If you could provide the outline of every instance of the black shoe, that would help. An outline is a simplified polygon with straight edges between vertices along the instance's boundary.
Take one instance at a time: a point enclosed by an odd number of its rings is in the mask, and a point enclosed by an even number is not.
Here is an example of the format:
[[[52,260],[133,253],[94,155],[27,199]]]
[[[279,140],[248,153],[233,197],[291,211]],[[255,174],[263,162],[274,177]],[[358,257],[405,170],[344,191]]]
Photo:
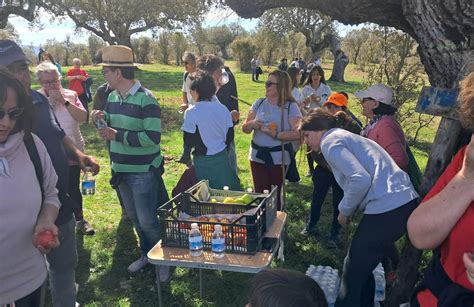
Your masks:
[[[317,228],[318,227],[313,227],[305,226],[305,228],[299,233],[305,236],[316,236],[320,233],[319,232]]]

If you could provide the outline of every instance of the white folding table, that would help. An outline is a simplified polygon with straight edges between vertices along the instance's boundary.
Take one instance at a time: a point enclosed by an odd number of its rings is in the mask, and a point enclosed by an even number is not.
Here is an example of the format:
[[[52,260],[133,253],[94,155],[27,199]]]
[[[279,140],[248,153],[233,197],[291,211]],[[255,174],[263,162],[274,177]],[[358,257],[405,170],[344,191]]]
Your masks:
[[[159,306],[162,306],[161,284],[159,278],[159,265],[187,267],[190,268],[198,268],[200,276],[200,295],[202,298],[202,269],[230,271],[248,273],[257,273],[270,265],[277,252],[280,247],[280,243],[287,218],[287,214],[278,210],[276,218],[269,230],[265,233],[264,237],[277,239],[277,243],[271,252],[258,252],[253,255],[243,254],[238,254],[226,253],[223,258],[217,259],[213,257],[211,251],[204,250],[202,255],[198,257],[191,257],[188,249],[184,248],[167,247],[161,246],[161,240],[152,248],[147,255],[149,262],[155,266]]]

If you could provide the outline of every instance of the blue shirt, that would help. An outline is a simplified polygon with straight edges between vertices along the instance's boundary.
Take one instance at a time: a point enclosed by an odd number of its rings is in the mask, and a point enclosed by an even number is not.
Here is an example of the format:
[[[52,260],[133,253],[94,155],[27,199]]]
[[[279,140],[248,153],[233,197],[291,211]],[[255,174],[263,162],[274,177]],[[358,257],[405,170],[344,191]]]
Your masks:
[[[67,195],[68,187],[69,169],[66,151],[63,144],[63,140],[65,136],[64,132],[57,121],[46,97],[35,91],[30,91],[34,106],[35,106],[32,132],[38,136],[44,144],[50,157],[58,177],[58,181],[56,187],[58,190],[58,196],[61,202],[61,205],[57,219],[56,224],[60,225],[69,221],[72,217],[73,207],[70,203]]]

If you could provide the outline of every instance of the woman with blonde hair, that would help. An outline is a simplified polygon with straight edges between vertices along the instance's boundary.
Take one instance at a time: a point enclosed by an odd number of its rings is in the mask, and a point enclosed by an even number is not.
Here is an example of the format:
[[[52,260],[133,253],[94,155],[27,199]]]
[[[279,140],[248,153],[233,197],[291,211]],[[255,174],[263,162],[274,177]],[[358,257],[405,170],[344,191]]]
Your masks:
[[[280,192],[283,181],[282,165],[288,166],[293,155],[292,141],[300,139],[300,136],[297,127],[301,118],[301,113],[291,94],[291,81],[287,72],[276,70],[268,74],[268,78],[265,83],[266,93],[265,98],[258,99],[252,106],[242,127],[243,132],[247,134],[253,133],[249,157],[254,185],[255,191],[260,193],[266,190],[270,190],[272,185],[277,185]],[[281,208],[280,197],[278,197],[279,201],[278,207]]]

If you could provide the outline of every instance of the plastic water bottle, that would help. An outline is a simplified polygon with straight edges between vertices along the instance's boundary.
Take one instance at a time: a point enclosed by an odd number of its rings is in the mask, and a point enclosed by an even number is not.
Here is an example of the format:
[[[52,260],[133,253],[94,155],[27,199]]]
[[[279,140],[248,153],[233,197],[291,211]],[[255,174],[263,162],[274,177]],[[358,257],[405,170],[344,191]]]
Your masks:
[[[225,191],[229,191],[229,186],[224,186],[223,189]]]
[[[268,189],[264,189],[266,190],[263,190],[263,194],[269,194],[270,193]]]
[[[214,230],[212,237],[212,254],[214,258],[220,258],[224,257],[225,253],[225,237],[222,231],[222,227],[220,224],[216,224]]]
[[[338,274],[338,270],[332,268],[328,266],[323,266],[319,265],[316,267],[312,265],[308,269],[306,273],[311,278],[316,281],[323,291],[327,300],[328,306],[334,306],[336,300],[338,295],[339,289],[340,279]]]
[[[373,273],[375,281],[375,301],[384,301],[385,299],[385,285],[386,287],[385,275],[383,267],[381,263],[380,262],[374,270]]]
[[[250,187],[246,189],[247,193],[252,193],[253,191],[254,190]]]
[[[85,170],[84,174],[82,178],[82,194],[85,195],[94,195],[95,193],[95,178],[92,172],[92,168],[90,167],[86,167]]]
[[[97,121],[96,119],[95,125],[96,123],[96,128],[98,129],[102,129],[107,127],[107,122],[103,119],[98,119]]]
[[[201,256],[202,254],[203,247],[202,236],[199,230],[198,225],[197,223],[192,223],[190,232],[189,237],[189,247],[191,256],[195,257],[196,256]]]

